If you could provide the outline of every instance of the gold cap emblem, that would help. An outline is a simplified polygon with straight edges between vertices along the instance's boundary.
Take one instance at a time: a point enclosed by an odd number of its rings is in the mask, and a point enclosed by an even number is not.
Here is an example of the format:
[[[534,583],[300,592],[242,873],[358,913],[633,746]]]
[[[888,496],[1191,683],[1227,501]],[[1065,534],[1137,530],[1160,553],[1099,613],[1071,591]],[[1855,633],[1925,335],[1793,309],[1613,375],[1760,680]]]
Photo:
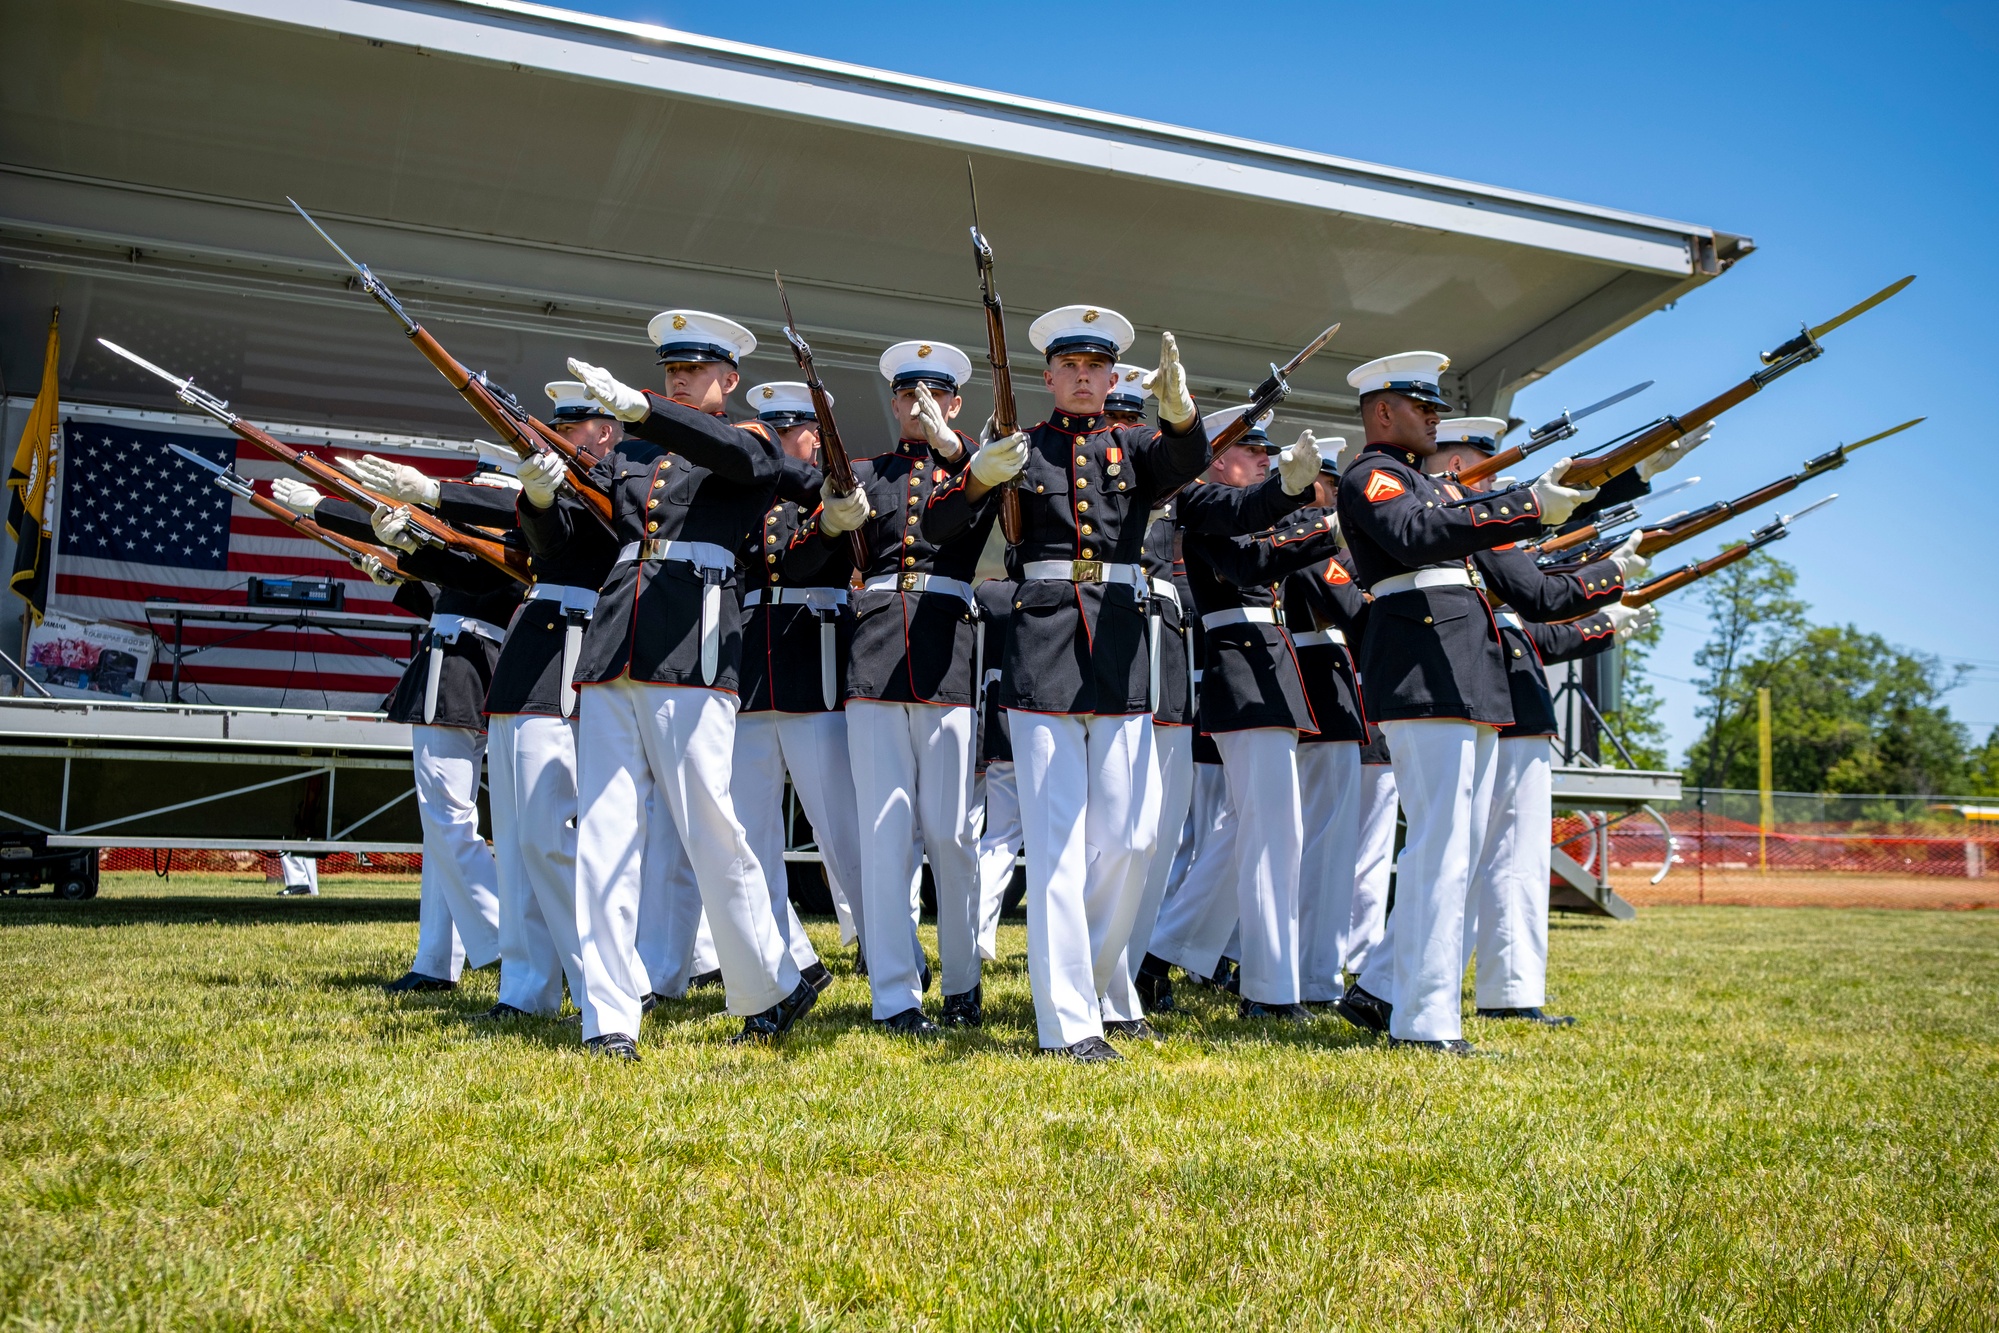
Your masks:
[[[920,358],[926,358],[932,353],[932,345],[925,343],[918,346],[917,354]]]
[[[1131,382],[1140,379],[1144,372],[1143,371],[1134,369],[1126,372],[1124,377],[1127,382]]]
[[[1444,358],[1441,363],[1438,369],[1440,374],[1450,368],[1451,363],[1448,358]]]
[[[1089,309],[1084,312],[1082,317],[1085,323],[1094,323],[1099,317],[1099,312],[1094,309]]]
[[[685,316],[680,314],[675,314],[672,319],[672,327],[676,330],[684,330],[687,326],[687,320]]]
[[[762,396],[767,400],[773,398],[775,391],[773,387],[769,386],[765,386],[762,391]]]

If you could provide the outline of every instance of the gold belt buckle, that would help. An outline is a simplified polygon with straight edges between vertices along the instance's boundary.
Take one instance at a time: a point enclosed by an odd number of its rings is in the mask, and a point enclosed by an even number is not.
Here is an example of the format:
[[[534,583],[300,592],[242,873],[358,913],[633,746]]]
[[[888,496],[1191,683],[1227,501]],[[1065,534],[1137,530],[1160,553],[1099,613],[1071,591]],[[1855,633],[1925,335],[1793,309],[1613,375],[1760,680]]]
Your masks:
[[[904,591],[911,591],[917,588],[919,576],[915,573],[904,573],[901,577],[901,586]]]
[[[1103,581],[1103,562],[1099,560],[1078,560],[1071,563],[1074,582],[1099,583]]]

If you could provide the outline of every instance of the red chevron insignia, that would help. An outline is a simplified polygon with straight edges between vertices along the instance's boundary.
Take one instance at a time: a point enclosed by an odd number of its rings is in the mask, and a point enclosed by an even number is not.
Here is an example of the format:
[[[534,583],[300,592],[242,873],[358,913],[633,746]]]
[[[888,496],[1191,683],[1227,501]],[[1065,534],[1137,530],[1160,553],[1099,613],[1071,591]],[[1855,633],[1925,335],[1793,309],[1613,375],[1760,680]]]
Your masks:
[[[1364,494],[1369,501],[1377,504],[1406,494],[1406,488],[1398,479],[1384,471],[1376,471],[1370,476],[1365,488]]]

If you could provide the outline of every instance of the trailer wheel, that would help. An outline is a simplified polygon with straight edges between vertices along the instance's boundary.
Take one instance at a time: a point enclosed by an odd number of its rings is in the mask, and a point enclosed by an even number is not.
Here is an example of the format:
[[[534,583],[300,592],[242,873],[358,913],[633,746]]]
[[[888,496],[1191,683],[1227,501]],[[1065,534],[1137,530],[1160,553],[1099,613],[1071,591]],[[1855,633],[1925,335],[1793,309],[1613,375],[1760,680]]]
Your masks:
[[[92,897],[95,886],[87,879],[77,874],[66,874],[57,881],[55,891],[57,897],[70,901],[80,901]]]

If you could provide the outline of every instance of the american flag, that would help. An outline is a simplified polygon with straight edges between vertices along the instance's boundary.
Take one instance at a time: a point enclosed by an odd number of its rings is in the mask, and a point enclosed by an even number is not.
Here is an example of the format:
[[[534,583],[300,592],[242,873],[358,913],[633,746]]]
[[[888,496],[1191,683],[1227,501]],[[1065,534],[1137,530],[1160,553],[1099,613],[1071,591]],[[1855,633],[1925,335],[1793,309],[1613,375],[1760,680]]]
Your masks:
[[[71,419],[64,422],[59,471],[61,502],[52,609],[85,618],[126,623],[162,636],[146,697],[163,698],[173,632],[170,619],[147,620],[147,600],[243,606],[251,575],[330,576],[345,584],[344,611],[399,616],[391,589],[377,586],[332,552],[217,487],[211,475],[167,449],[169,442],[236,470],[268,495],[271,479],[297,475],[278,461],[229,436],[134,427],[118,422]],[[189,622],[183,629],[182,699],[200,703],[372,710],[392,688],[411,650],[408,635]],[[438,476],[463,476],[473,466],[469,461],[368,449]],[[310,451],[325,459],[364,452],[314,444]]]

